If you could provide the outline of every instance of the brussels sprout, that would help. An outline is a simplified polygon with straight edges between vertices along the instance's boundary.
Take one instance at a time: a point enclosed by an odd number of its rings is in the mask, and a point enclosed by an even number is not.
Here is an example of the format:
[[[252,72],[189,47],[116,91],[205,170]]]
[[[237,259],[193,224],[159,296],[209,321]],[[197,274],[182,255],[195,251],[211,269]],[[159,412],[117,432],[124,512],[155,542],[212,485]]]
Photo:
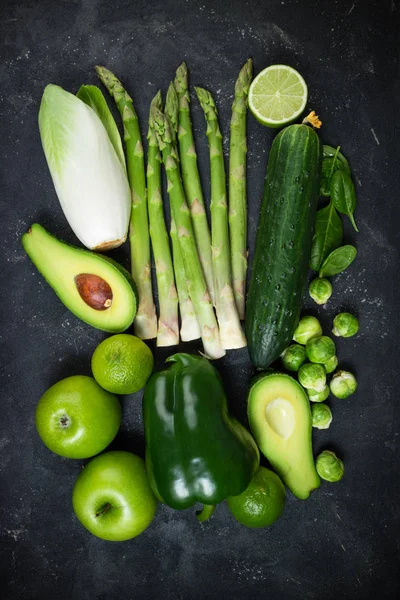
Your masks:
[[[332,286],[330,282],[325,278],[316,278],[310,283],[309,290],[309,295],[317,304],[322,305],[326,304],[332,294]]]
[[[344,312],[345,313],[340,313],[334,318],[333,323],[333,327],[332,331],[335,336],[340,336],[345,338],[350,337],[354,335],[358,332],[359,328],[359,324],[358,320],[355,316],[350,313]]]
[[[338,364],[338,359],[336,355],[334,355],[334,356],[324,363],[324,366],[327,374],[333,373]]]
[[[323,364],[334,356],[336,352],[335,344],[332,339],[326,336],[320,336],[320,337],[309,340],[306,345],[306,353],[307,357],[311,362]]]
[[[322,403],[323,404],[314,404],[311,406],[312,422],[312,426],[318,429],[328,429],[332,421],[332,413],[330,409],[326,404]]]
[[[325,450],[317,457],[316,464],[316,469],[320,477],[325,480],[331,482],[336,482],[342,479],[344,472],[344,465],[342,461],[337,457],[335,453],[331,451]]]
[[[307,389],[307,394],[308,392],[309,399],[311,402],[318,403],[323,402],[328,398],[330,391],[329,385],[326,384],[323,390],[319,392],[314,389]]]
[[[282,353],[281,357],[283,365],[287,370],[292,371],[298,371],[299,367],[306,361],[306,355],[304,346],[297,344],[292,344]]]
[[[325,388],[326,382],[326,375],[325,368],[322,366],[324,365],[307,363],[303,365],[299,368],[298,375],[299,381],[301,385],[305,388],[314,390],[318,392],[322,392]]]
[[[341,370],[334,374],[330,382],[330,389],[333,395],[341,399],[345,399],[356,391],[357,385],[356,379],[352,373],[345,371]]]
[[[294,332],[293,338],[298,344],[306,345],[308,341],[314,338],[318,337],[322,335],[322,328],[319,322],[315,317],[311,316],[306,316],[301,318]]]

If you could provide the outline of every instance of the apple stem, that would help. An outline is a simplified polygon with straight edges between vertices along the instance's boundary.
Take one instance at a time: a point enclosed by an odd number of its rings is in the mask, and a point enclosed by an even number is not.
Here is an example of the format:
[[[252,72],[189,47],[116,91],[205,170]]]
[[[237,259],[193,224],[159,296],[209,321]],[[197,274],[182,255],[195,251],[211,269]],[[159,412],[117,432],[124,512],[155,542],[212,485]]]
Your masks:
[[[111,504],[110,503],[106,503],[98,513],[96,513],[96,518],[104,514],[111,508]]]

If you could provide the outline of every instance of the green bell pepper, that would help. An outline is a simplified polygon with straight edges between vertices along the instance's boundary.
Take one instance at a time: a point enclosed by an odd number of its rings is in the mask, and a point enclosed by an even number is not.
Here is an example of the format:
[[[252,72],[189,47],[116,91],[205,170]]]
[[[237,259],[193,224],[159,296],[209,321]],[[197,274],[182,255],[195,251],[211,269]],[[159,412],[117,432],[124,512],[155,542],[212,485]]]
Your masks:
[[[238,495],[246,489],[259,466],[259,451],[250,433],[236,420],[229,415],[226,398],[221,380],[217,371],[205,358],[180,353],[167,358],[173,364],[170,368],[154,374],[145,387],[143,406],[146,446],[146,463],[150,483],[156,496],[163,502],[175,509],[185,509],[198,502],[208,505],[214,505],[233,495]]]

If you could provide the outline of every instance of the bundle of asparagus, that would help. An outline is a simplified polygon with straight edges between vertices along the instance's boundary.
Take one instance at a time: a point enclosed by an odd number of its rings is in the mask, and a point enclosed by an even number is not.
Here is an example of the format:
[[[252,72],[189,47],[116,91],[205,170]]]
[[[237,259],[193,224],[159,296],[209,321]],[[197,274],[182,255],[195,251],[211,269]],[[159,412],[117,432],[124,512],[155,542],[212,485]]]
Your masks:
[[[137,116],[131,99],[115,75],[103,67],[96,68],[99,77],[114,98],[123,120],[128,172],[132,195],[132,208],[130,236],[132,274],[138,289],[139,305],[135,323],[135,334],[144,339],[157,338],[157,346],[171,346],[179,343],[178,300],[181,319],[180,335],[183,342],[202,337],[205,354],[214,360],[224,355],[226,349],[243,347],[247,343],[239,322],[244,316],[245,285],[247,265],[246,146],[246,119],[247,97],[252,75],[252,62],[250,58],[240,71],[235,87],[235,95],[232,108],[229,173],[229,211],[228,206],[222,139],[215,103],[210,93],[202,88],[195,88],[206,118],[211,176],[211,235],[208,223],[198,166],[190,113],[187,66],[183,63],[178,67],[174,82],[169,85],[163,113],[160,91],[152,100],[150,109],[148,139],[147,194],[143,150]],[[166,173],[171,212],[171,226],[172,258],[164,215],[161,179],[161,165],[163,161]],[[159,319],[157,324],[151,284],[150,255],[150,237],[154,255],[159,302]]]

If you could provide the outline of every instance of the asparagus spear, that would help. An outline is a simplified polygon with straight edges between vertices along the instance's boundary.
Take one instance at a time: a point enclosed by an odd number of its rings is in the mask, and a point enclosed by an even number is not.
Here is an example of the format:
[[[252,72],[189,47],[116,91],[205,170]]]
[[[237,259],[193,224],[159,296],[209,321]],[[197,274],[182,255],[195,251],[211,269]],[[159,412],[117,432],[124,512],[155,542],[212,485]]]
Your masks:
[[[229,191],[229,217],[232,275],[235,299],[240,319],[244,321],[245,313],[245,293],[247,266],[247,209],[246,186],[246,156],[247,152],[246,135],[247,98],[252,77],[252,60],[248,59],[240,71],[235,86],[235,94],[232,109],[232,115],[230,125]]]
[[[189,293],[184,263],[182,253],[175,223],[171,216],[171,225],[170,234],[172,243],[173,263],[177,289],[178,293],[181,322],[180,334],[182,341],[190,341],[200,338],[201,334],[195,311]]]
[[[190,299],[183,258],[174,220],[171,217],[171,228],[170,232],[172,244],[174,268],[180,308],[181,322],[181,335],[182,341],[189,341],[200,338],[200,330],[191,299]],[[176,146],[176,136],[178,128],[178,98],[173,84],[170,84],[167,93],[165,107],[165,114],[170,122],[172,141]]]
[[[176,225],[177,235],[183,258],[190,296],[192,300],[196,315],[199,324],[205,352],[209,358],[218,359],[225,354],[220,344],[218,327],[204,277],[196,246],[190,212],[187,204],[180,174],[179,163],[168,119],[157,107],[153,106],[152,111],[158,143],[163,156],[163,160],[166,170],[172,216]]]
[[[188,89],[188,73],[186,64],[183,62],[177,69],[174,83],[179,102],[179,124],[178,137],[182,177],[187,200],[190,208],[197,248],[208,288],[213,304],[215,304],[214,283],[210,234],[197,162],[197,157],[193,135],[189,104],[190,100]]]
[[[163,208],[161,178],[161,157],[152,119],[151,107],[155,106],[161,109],[162,105],[161,92],[159,91],[151,102],[149,121],[148,144],[147,185],[148,197],[149,227],[156,269],[159,304],[159,315],[157,339],[157,346],[172,346],[179,343],[179,332],[177,296],[167,230],[165,224]]]
[[[246,339],[242,330],[232,288],[232,284],[228,222],[228,216],[226,192],[226,182],[222,138],[218,122],[217,111],[214,101],[210,93],[203,88],[195,87],[196,92],[204,112],[207,124],[207,135],[209,143],[211,179],[211,220],[212,252],[215,287],[216,310],[220,331],[221,346],[226,349],[240,348],[246,346]]]
[[[139,304],[137,313],[134,323],[135,334],[142,339],[149,339],[157,337],[157,320],[153,298],[151,277],[150,244],[146,187],[146,180],[143,149],[138,120],[131,98],[113,73],[104,67],[97,66],[96,71],[99,78],[113,97],[117,105],[123,121],[127,163],[127,168],[132,197],[132,206],[129,235],[131,254],[131,269],[133,278],[137,287],[139,298]]]

